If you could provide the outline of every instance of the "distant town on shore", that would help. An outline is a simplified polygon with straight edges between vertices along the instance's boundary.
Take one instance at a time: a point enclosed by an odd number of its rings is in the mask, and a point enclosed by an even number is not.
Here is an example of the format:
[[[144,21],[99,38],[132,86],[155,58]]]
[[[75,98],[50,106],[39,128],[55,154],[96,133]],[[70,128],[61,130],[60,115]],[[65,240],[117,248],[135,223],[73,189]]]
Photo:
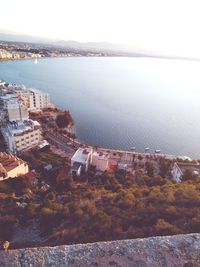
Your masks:
[[[0,41],[0,60],[9,60],[26,59],[30,59],[48,57],[78,57],[83,56],[90,57],[123,56],[128,56],[137,55],[130,52],[120,51],[110,49],[102,48],[84,47],[74,46],[74,43],[66,45],[66,46],[58,43],[52,44],[36,43],[18,42],[14,42]]]

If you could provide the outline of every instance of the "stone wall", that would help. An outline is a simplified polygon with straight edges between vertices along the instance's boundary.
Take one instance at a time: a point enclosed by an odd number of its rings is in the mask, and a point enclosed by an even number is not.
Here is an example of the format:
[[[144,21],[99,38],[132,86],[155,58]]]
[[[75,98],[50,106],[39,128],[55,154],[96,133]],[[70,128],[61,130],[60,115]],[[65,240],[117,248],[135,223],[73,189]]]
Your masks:
[[[128,266],[133,267],[195,267],[200,266],[200,234],[189,234],[187,235],[181,235],[161,237],[156,237],[141,239],[106,242],[101,242],[89,244],[70,245],[53,247],[30,248],[24,249],[4,251],[0,251],[0,267],[48,267],[81,267],[85,266],[96,267],[104,267],[108,266],[115,267],[124,267]]]

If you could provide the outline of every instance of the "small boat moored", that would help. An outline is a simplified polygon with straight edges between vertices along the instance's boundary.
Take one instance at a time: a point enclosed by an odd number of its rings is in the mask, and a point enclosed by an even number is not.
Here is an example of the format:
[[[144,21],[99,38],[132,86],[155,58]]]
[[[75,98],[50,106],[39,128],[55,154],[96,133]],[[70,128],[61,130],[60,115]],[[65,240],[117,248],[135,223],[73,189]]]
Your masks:
[[[161,150],[155,150],[155,154],[156,152],[157,154],[161,152]]]
[[[131,147],[131,149],[133,152],[136,148],[137,147]]]
[[[151,148],[147,147],[146,146],[145,151],[149,151],[150,149]]]

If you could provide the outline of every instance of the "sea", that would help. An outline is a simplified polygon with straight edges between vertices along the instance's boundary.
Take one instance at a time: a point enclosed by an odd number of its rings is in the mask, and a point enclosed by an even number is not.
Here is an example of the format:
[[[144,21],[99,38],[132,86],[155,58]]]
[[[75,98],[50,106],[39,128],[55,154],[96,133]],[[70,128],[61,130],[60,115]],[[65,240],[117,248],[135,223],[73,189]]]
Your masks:
[[[24,84],[29,87],[36,88],[49,93],[52,101],[59,107],[71,111],[75,122],[76,134],[81,142],[104,147],[129,150],[134,146],[136,151],[143,152],[147,146],[152,151],[159,150],[163,153],[185,156],[189,156],[196,159],[200,159],[200,61],[137,57],[69,57],[67,58],[49,58],[39,59],[37,64],[32,60],[9,61],[0,63],[0,79],[9,82]]]

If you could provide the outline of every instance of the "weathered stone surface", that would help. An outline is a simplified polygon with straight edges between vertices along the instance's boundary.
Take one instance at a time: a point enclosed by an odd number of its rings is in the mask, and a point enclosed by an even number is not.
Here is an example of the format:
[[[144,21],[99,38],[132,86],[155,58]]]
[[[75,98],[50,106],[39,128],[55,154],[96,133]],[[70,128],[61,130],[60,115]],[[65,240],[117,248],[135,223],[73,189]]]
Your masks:
[[[0,267],[70,267],[82,267],[86,266],[95,267],[105,267],[107,266],[116,267],[195,267],[200,266],[200,234],[190,234],[186,235],[181,235],[161,237],[155,237],[143,239],[128,240],[107,242],[101,242],[90,244],[71,245],[52,247],[31,248],[6,251],[0,251]]]

